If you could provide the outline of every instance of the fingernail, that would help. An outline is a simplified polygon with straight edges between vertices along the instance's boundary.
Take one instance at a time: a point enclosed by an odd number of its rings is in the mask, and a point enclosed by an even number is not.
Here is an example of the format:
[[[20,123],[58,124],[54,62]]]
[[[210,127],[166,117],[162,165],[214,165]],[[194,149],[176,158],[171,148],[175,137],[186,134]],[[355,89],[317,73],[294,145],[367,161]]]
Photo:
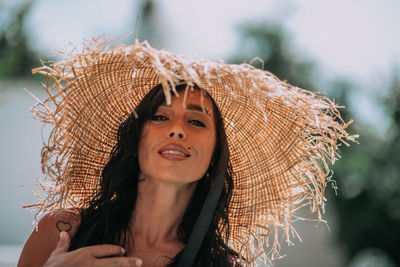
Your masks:
[[[125,255],[126,251],[125,249],[121,247],[121,255]]]
[[[138,266],[142,266],[142,262],[143,263],[141,259],[136,259],[136,265]]]
[[[66,232],[62,231],[60,233],[60,239],[64,239],[65,237]]]

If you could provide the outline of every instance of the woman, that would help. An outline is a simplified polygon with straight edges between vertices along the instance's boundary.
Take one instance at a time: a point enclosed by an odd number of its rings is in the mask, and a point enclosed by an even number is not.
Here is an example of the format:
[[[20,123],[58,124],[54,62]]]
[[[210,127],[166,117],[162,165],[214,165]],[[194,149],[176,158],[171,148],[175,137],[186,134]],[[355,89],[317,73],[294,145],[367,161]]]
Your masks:
[[[143,99],[135,111],[119,128],[118,141],[111,158],[104,170],[101,189],[92,200],[89,207],[81,212],[82,219],[63,213],[48,216],[41,220],[46,222],[45,226],[39,225],[39,231],[34,233],[28,241],[21,256],[20,266],[39,266],[43,264],[51,251],[56,246],[57,230],[67,230],[73,235],[71,248],[100,244],[120,244],[121,248],[113,247],[118,255],[134,256],[130,262],[144,262],[145,266],[161,266],[177,260],[176,255],[183,249],[198,214],[210,188],[212,177],[216,175],[213,167],[222,155],[221,145],[227,146],[224,129],[218,109],[209,96],[199,88],[186,92],[185,103],[183,97],[173,97],[171,105],[166,105],[161,84],[150,91]],[[204,256],[199,261],[199,265],[204,266],[214,262],[221,266],[229,264],[229,249],[225,246],[222,238],[216,231],[216,223],[209,228],[209,232],[201,252]],[[228,204],[228,198],[232,185],[232,179],[227,172],[226,181],[229,185],[223,193],[218,210],[215,216],[216,221],[222,220],[227,226],[226,208]],[[76,253],[64,251],[59,255],[57,248],[48,261],[48,266],[59,266],[71,258],[76,258]],[[110,264],[111,258],[103,259],[116,254],[102,254],[97,258],[96,250],[91,250],[81,260]],[[88,231],[93,233],[84,244],[79,244],[78,238]],[[46,242],[48,250],[43,249],[42,234],[48,239],[50,233],[52,242]],[[177,92],[184,91],[187,85],[178,85]],[[76,267],[79,262],[67,262]],[[126,258],[115,259],[126,263]],[[219,252],[211,254],[211,249]]]
[[[329,172],[328,163],[335,160],[339,140],[355,140],[344,131],[347,126],[341,119],[336,106],[328,99],[284,83],[269,73],[246,65],[228,65],[200,59],[194,60],[165,51],[154,50],[146,43],[108,48],[103,40],[94,40],[83,53],[68,56],[66,61],[34,70],[48,77],[47,89],[51,97],[36,107],[34,112],[41,121],[54,127],[42,152],[42,165],[45,176],[55,183],[46,189],[48,196],[38,207],[41,212],[50,211],[38,224],[38,231],[32,233],[21,255],[19,266],[39,265],[47,261],[47,267],[74,260],[74,264],[140,264],[151,266],[180,265],[219,266],[269,264],[277,257],[281,230],[288,240],[294,232],[290,220],[298,208],[308,205],[320,218],[323,211],[325,179]],[[58,231],[66,231],[70,235],[62,234],[58,242]]]

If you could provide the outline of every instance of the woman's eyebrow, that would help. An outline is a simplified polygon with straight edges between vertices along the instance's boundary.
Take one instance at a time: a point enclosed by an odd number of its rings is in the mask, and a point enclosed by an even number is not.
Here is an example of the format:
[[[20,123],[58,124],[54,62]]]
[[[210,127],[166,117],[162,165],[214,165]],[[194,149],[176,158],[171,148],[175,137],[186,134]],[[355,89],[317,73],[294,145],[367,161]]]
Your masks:
[[[207,108],[194,104],[186,104],[185,107],[185,109],[197,111],[203,112],[210,116],[211,116],[211,114]],[[169,108],[171,106],[169,105],[165,105],[167,104],[163,103],[159,106],[161,107],[165,107]]]
[[[204,107],[198,105],[192,104],[186,104],[186,107],[185,108],[190,110],[201,111],[199,112],[204,112],[208,115],[210,116],[211,115],[209,111]]]

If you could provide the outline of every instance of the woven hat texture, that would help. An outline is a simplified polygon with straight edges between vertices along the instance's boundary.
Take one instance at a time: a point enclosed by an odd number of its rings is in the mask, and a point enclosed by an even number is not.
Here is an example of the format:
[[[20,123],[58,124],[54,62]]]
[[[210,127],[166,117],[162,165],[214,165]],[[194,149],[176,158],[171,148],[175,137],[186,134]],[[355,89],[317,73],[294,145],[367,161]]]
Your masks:
[[[253,265],[268,263],[279,255],[279,248],[282,240],[289,241],[296,233],[292,225],[292,219],[296,211],[308,205],[320,220],[324,209],[324,190],[331,173],[330,166],[338,158],[338,146],[354,140],[355,136],[349,135],[345,129],[349,125],[342,120],[336,104],[326,97],[290,85],[280,80],[272,74],[247,64],[233,65],[202,59],[194,59],[172,53],[166,50],[155,50],[146,42],[140,43],[136,40],[133,45],[118,45],[111,48],[106,40],[100,38],[88,41],[82,51],[64,55],[66,60],[32,70],[47,77],[47,83],[43,84],[49,95],[47,99],[38,103],[33,109],[35,118],[52,129],[47,142],[42,149],[42,169],[46,180],[50,182],[40,184],[47,194],[37,206],[40,213],[62,208],[83,208],[93,192],[98,188],[102,169],[110,158],[110,153],[117,140],[116,136],[118,127],[132,112],[149,90],[161,83],[168,103],[175,92],[175,85],[184,82],[205,89],[215,101],[221,111],[227,136],[233,173],[234,189],[228,215],[231,227],[231,237],[228,245]]]

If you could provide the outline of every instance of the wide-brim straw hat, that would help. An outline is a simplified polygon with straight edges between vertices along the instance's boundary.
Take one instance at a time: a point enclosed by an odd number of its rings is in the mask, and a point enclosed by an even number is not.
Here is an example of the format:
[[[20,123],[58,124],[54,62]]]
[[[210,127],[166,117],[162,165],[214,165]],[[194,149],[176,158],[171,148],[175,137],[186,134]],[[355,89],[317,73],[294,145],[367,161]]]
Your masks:
[[[290,85],[266,71],[258,69],[248,64],[232,65],[200,58],[194,59],[172,53],[166,50],[155,50],[146,42],[140,43],[136,40],[133,45],[117,45],[113,47],[105,39],[99,38],[86,42],[83,51],[64,54],[66,60],[32,70],[47,77],[47,82],[43,84],[49,94],[47,99],[38,103],[33,109],[36,119],[52,128],[48,140],[42,150],[42,170],[49,183],[40,183],[47,195],[38,206],[41,213],[61,208],[84,208],[94,191],[98,188],[102,170],[110,157],[110,153],[117,141],[117,128],[134,110],[142,99],[152,88],[161,83],[168,103],[175,92],[175,85],[183,82],[190,85],[195,85],[207,91],[220,109],[227,136],[234,187],[228,214],[231,234],[228,245],[251,263],[267,262],[277,257],[281,241],[289,241],[296,233],[291,223],[296,211],[307,205],[319,220],[324,210],[324,190],[331,173],[329,166],[336,161],[339,144],[356,138],[346,132],[347,123],[342,120],[336,104],[326,97]]]

